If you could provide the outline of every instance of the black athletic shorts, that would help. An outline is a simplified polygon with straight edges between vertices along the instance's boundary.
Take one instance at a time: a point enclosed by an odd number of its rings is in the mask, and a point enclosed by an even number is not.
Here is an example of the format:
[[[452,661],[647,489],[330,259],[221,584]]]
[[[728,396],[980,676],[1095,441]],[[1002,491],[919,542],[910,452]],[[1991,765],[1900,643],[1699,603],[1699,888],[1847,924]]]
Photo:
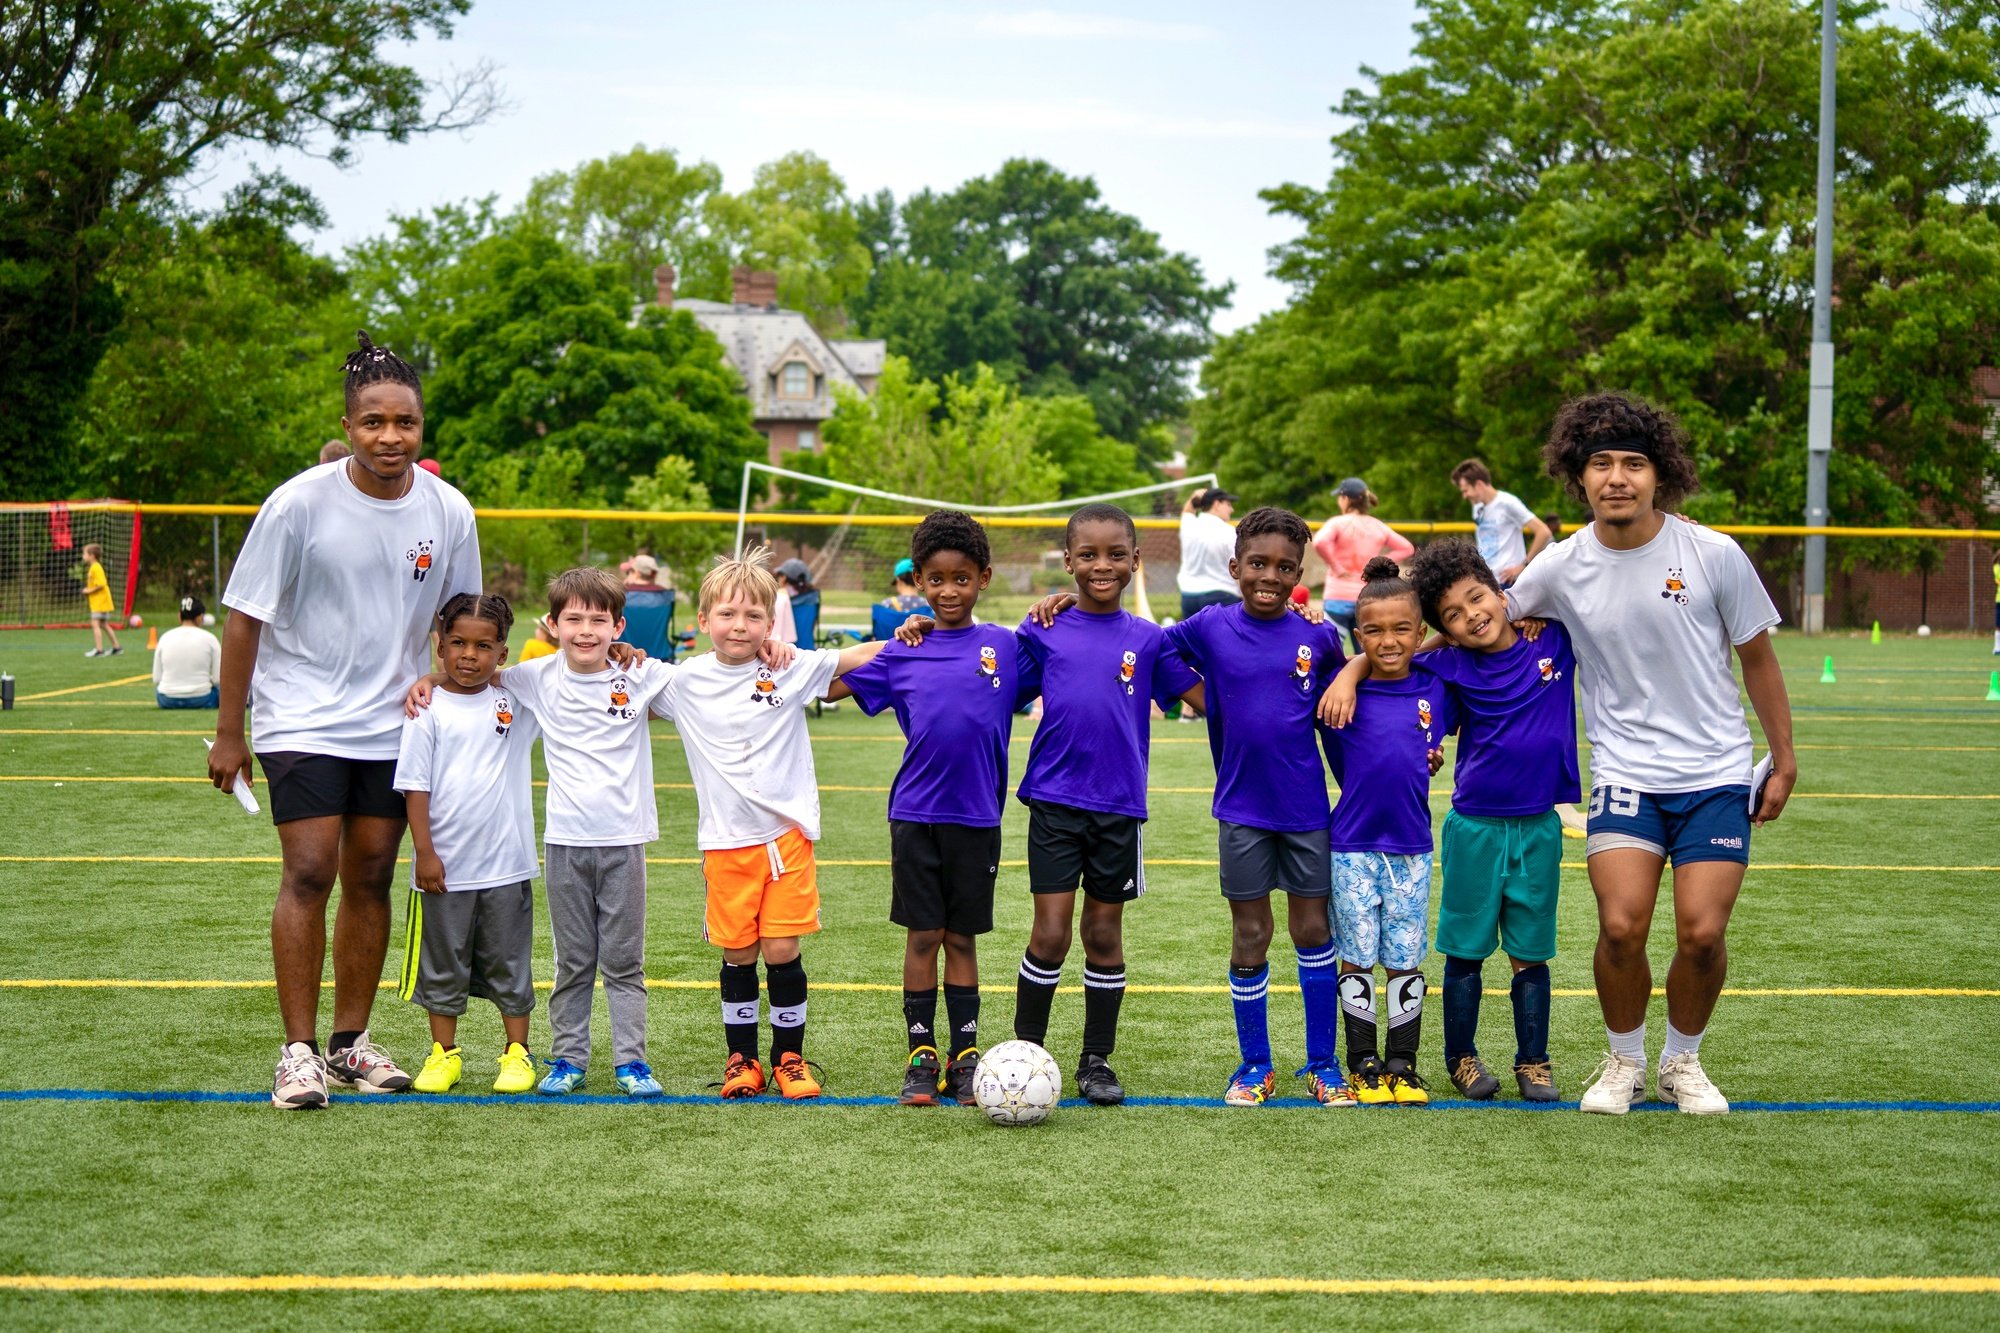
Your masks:
[[[1001,844],[1001,828],[891,820],[892,886],[890,921],[909,930],[944,930],[969,937],[993,930],[993,906]]]
[[[1031,890],[1035,893],[1069,893],[1081,886],[1088,897],[1106,902],[1128,902],[1145,893],[1142,842],[1143,819],[1046,802],[1030,801],[1028,864]]]
[[[393,788],[396,760],[361,760],[299,752],[269,752],[256,755],[265,779],[274,824],[315,817],[356,815],[402,819],[406,817],[405,797]]]

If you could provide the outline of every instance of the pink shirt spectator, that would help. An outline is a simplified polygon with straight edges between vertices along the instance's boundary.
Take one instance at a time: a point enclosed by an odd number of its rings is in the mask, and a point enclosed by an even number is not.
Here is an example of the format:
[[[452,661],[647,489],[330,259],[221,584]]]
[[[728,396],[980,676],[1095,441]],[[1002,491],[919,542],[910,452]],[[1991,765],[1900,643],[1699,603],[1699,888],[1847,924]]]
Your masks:
[[[1327,601],[1354,601],[1363,585],[1361,571],[1369,560],[1379,555],[1387,555],[1400,563],[1408,561],[1414,554],[1413,545],[1380,520],[1363,513],[1346,513],[1327,519],[1314,538],[1313,547],[1329,567],[1321,595]]]

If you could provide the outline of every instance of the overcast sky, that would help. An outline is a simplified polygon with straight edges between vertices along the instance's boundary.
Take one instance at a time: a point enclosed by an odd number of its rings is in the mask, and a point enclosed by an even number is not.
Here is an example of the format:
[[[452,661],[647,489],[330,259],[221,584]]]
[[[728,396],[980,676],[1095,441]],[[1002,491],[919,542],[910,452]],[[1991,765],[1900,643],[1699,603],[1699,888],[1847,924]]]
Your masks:
[[[1389,71],[1407,64],[1415,5],[1408,0],[1247,3],[927,4],[912,0],[843,0],[835,4],[478,0],[451,40],[408,49],[407,60],[430,76],[492,60],[513,109],[477,130],[401,145],[369,143],[345,172],[297,155],[275,159],[326,203],[333,225],[312,243],[330,251],[382,229],[387,215],[494,192],[514,205],[534,176],[642,144],[717,163],[730,190],[745,188],[756,165],[798,148],[827,158],[856,196],[888,187],[900,198],[919,188],[948,189],[1015,156],[1043,157],[1067,172],[1095,177],[1109,205],[1136,215],[1170,247],[1195,255],[1209,280],[1236,283],[1233,305],[1216,322],[1227,331],[1285,303],[1287,290],[1266,275],[1266,250],[1294,232],[1287,220],[1268,217],[1256,191],[1285,181],[1325,182],[1335,106],[1366,65]],[[222,160],[196,199],[209,203],[244,171],[247,157]]]

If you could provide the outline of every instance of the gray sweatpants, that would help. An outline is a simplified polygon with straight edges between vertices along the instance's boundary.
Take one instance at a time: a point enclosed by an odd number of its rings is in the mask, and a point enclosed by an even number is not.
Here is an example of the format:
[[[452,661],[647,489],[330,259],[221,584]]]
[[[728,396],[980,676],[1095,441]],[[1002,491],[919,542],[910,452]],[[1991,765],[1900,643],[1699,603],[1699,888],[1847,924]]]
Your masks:
[[[545,845],[544,889],[551,920],[556,979],[547,1005],[552,1029],[551,1056],[585,1069],[589,1064],[594,982],[601,975],[609,1009],[615,1064],[647,1060],[647,996],[644,968],[646,874],[643,845],[609,847]]]

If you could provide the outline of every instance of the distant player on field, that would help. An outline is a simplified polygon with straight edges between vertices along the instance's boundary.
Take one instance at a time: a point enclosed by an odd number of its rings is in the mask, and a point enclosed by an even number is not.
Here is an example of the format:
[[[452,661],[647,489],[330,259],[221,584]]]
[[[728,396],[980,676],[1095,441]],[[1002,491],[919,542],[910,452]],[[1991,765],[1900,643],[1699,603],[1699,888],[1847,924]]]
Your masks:
[[[989,540],[982,526],[963,512],[938,511],[925,518],[913,532],[910,581],[923,593],[937,626],[917,648],[891,642],[876,658],[836,680],[827,698],[854,696],[867,716],[891,707],[908,741],[902,764],[891,787],[888,808],[891,854],[890,920],[907,931],[903,967],[903,1009],[909,1051],[900,1103],[935,1106],[943,1095],[970,1106],[977,1059],[980,1004],[976,938],[991,931],[1013,715],[1040,692],[1040,678],[1017,648],[1015,632],[1007,626],[974,623],[973,609],[992,576]],[[947,1028],[937,1031],[938,957],[942,950]]]
[[[1477,458],[1462,461],[1451,473],[1452,479],[1472,508],[1478,551],[1502,586],[1510,585],[1522,570],[1547,547],[1552,539],[1550,527],[1513,494],[1496,488],[1489,468]]]
[[[1652,979],[1645,949],[1664,867],[1671,859],[1677,946],[1666,984],[1669,1027],[1656,1078],[1660,1096],[1692,1114],[1725,1114],[1729,1105],[1704,1072],[1697,1053],[1726,975],[1725,931],[1748,864],[1751,828],[1779,817],[1797,778],[1788,697],[1767,631],[1780,617],[1736,541],[1662,513],[1699,486],[1684,432],[1671,415],[1622,393],[1600,393],[1568,402],[1559,411],[1544,451],[1548,471],[1592,511],[1592,522],[1527,566],[1509,594],[1512,615],[1559,619],[1571,635],[1582,674],[1586,732],[1593,748],[1587,858],[1601,923],[1594,968],[1610,1051],[1581,1102],[1584,1111],[1620,1114],[1645,1097],[1645,1020]],[[1769,747],[1773,770],[1752,812],[1752,741],[1730,667],[1731,644]]]
[[[102,562],[103,554],[101,544],[91,543],[83,547],[84,588],[94,643],[94,648],[83,655],[89,658],[121,654],[123,650],[118,641],[114,619],[115,606]],[[109,636],[111,647],[106,651],[104,645],[105,635]]]

